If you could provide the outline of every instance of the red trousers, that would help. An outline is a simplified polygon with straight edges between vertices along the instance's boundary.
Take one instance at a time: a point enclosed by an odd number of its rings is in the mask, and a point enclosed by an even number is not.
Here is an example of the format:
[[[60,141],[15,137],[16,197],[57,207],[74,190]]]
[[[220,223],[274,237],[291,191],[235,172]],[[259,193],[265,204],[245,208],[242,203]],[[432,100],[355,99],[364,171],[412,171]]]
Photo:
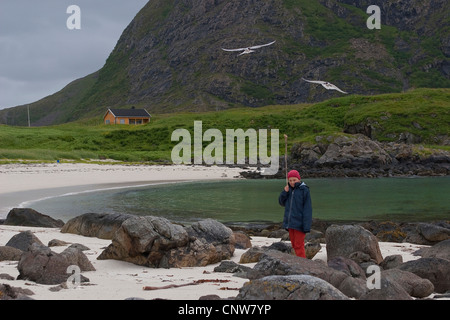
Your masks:
[[[289,234],[292,246],[297,256],[301,257],[306,258],[305,248],[304,243],[304,241],[306,234],[298,230],[292,229],[287,229],[289,230]]]

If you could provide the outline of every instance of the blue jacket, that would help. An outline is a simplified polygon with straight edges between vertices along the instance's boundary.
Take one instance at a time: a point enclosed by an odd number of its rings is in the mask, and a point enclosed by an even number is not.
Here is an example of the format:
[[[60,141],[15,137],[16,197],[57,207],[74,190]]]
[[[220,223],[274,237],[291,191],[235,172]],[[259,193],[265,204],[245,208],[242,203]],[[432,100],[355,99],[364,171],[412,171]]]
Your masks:
[[[279,197],[279,201],[280,205],[285,207],[284,219],[283,220],[283,228],[288,229],[295,229],[307,233],[311,231],[312,217],[312,207],[309,187],[303,182],[297,182],[293,188],[289,186],[289,192],[282,191]]]

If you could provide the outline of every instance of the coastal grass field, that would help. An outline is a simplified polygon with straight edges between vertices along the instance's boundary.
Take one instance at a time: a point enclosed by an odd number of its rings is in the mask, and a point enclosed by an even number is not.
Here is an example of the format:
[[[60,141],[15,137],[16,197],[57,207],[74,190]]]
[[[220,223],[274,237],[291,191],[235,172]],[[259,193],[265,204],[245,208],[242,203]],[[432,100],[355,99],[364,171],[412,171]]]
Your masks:
[[[258,108],[235,108],[217,112],[154,114],[149,124],[140,126],[104,125],[101,117],[86,119],[66,124],[44,127],[26,127],[0,126],[0,162],[35,160],[44,161],[67,160],[77,161],[110,159],[125,162],[148,162],[160,163],[171,162],[171,151],[179,141],[171,141],[172,132],[177,129],[187,129],[194,138],[194,121],[202,121],[202,133],[211,128],[219,129],[225,137],[225,129],[278,129],[280,134],[280,154],[284,154],[284,143],[283,134],[287,134],[289,149],[294,143],[303,142],[315,143],[321,139],[345,134],[351,126],[371,126],[373,137],[379,141],[398,141],[401,134],[409,133],[418,138],[422,144],[429,148],[440,148],[450,151],[450,147],[441,144],[441,139],[449,136],[450,128],[450,89],[417,89],[406,92],[371,96],[348,95],[313,104],[283,105],[275,105]],[[211,141],[203,141],[203,147],[209,145]]]

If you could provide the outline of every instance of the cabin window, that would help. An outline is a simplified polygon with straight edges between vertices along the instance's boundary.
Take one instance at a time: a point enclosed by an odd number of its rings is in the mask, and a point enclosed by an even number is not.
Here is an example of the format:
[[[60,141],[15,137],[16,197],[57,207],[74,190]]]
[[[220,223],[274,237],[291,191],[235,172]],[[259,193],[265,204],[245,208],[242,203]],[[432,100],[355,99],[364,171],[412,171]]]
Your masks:
[[[125,119],[120,119],[120,124],[125,124]]]
[[[129,124],[135,124],[135,119],[129,119]]]
[[[106,120],[105,123],[105,124],[109,125],[110,124],[110,120]]]

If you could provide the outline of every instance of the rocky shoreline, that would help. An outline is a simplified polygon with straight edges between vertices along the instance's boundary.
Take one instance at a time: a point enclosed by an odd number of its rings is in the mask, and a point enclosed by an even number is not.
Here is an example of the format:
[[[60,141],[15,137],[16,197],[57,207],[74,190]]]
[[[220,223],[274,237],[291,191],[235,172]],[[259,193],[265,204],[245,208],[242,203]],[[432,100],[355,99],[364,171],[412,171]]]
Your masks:
[[[366,222],[362,223],[344,224],[315,220],[306,244],[308,260],[293,255],[286,233],[278,224],[262,223],[238,227],[236,223],[226,225],[211,219],[202,220],[189,226],[178,225],[160,217],[141,217],[129,215],[85,214],[72,219],[63,225],[59,221],[30,209],[19,209],[11,212],[4,222],[4,226],[16,224],[37,226],[41,221],[46,228],[59,228],[61,233],[71,233],[83,236],[111,240],[110,244],[97,256],[96,260],[111,259],[124,261],[147,268],[191,268],[220,263],[213,272],[228,273],[248,279],[234,299],[296,299],[319,300],[325,299],[348,300],[381,300],[440,299],[448,297],[450,290],[450,221],[427,223]],[[83,271],[96,272],[95,268],[83,252],[84,248],[79,244],[70,246],[60,253],[53,252],[50,243],[46,247],[31,231],[21,231],[0,247],[0,261],[18,261],[19,279],[55,286],[51,290],[64,290],[69,275],[65,272],[69,266],[76,265]],[[401,255],[382,256],[379,244],[385,240],[400,243],[418,243],[425,246],[413,254],[421,257],[416,260],[404,262]],[[28,299],[31,295],[29,291],[0,283],[0,299]],[[252,246],[252,239],[256,235],[281,239],[266,247]],[[238,263],[229,261],[237,247],[245,250]],[[326,248],[326,261],[313,259],[322,248]],[[207,295],[201,299],[219,299],[217,295]],[[370,270],[376,270],[378,278],[373,278]],[[52,245],[62,245],[56,238]],[[89,282],[89,278],[83,277],[81,282]],[[370,287],[373,279],[375,288]]]
[[[332,225],[351,225],[360,226],[371,232],[379,241],[386,242],[404,243],[404,242],[422,245],[433,245],[450,237],[450,221],[441,220],[439,221],[415,222],[377,221],[373,220],[369,221],[327,221],[313,218],[311,233],[307,234],[306,241],[319,241],[325,244],[325,234],[327,229]],[[252,236],[259,236],[273,238],[279,238],[282,240],[289,240],[289,236],[287,231],[281,228],[281,223],[261,222],[228,222],[224,224],[235,231],[240,231]]]
[[[427,148],[421,145],[393,142],[381,142],[375,141],[362,134],[357,134],[350,136],[325,137],[318,136],[315,143],[297,143],[293,145],[288,156],[288,170],[295,169],[302,173],[302,176],[310,178],[319,178],[364,177],[369,178],[403,176],[445,176],[450,175],[450,152],[444,150]],[[259,171],[241,171],[241,176],[248,179],[267,178],[285,178],[284,156],[279,158],[279,172],[273,176],[262,176]]]

